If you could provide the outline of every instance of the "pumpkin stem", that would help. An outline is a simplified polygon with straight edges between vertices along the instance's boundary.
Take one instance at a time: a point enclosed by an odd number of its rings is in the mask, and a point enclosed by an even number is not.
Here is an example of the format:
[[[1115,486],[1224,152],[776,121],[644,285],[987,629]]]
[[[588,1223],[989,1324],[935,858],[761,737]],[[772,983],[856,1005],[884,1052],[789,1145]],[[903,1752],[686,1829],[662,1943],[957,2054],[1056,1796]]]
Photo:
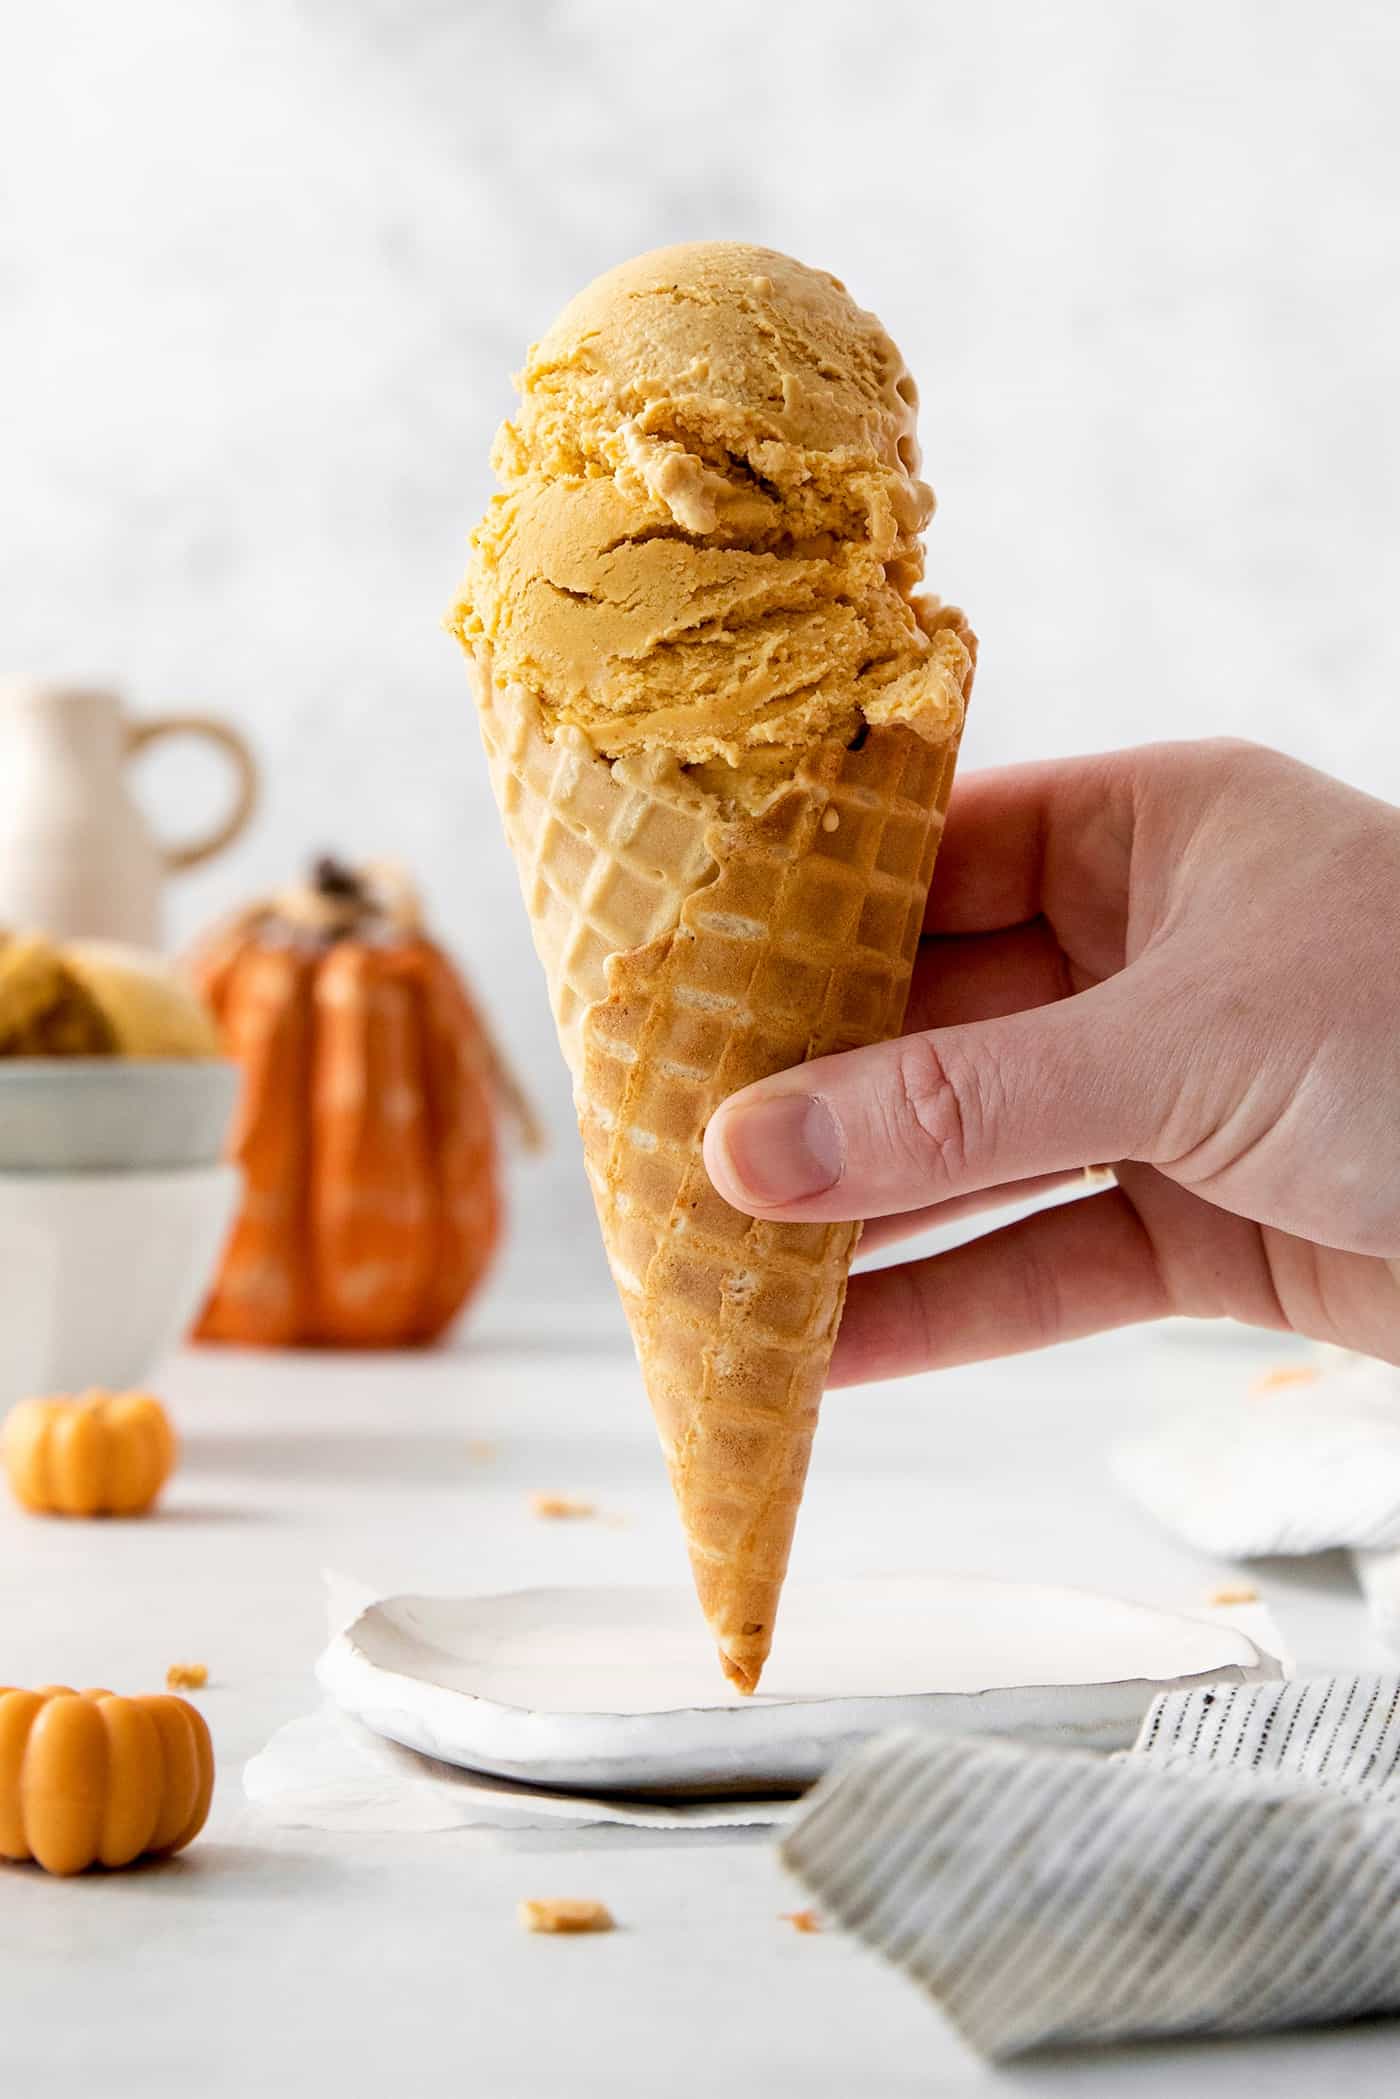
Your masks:
[[[313,864],[310,883],[319,896],[351,903],[368,903],[365,885],[359,874],[344,862],[329,854],[318,856]]]
[[[413,936],[421,931],[421,913],[416,894],[406,876],[394,863],[375,861],[357,869],[332,854],[323,854],[313,861],[308,880],[277,895],[269,902],[273,914],[332,943],[384,925]]]

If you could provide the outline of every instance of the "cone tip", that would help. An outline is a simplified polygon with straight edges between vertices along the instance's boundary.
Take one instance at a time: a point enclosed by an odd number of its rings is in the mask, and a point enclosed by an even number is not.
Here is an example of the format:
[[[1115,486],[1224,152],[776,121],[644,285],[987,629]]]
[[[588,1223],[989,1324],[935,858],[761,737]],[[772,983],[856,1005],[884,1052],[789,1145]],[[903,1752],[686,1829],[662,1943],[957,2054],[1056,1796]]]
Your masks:
[[[748,1665],[722,1647],[719,1650],[719,1659],[725,1677],[742,1696],[751,1696],[757,1690],[762,1667],[761,1661],[756,1667]]]

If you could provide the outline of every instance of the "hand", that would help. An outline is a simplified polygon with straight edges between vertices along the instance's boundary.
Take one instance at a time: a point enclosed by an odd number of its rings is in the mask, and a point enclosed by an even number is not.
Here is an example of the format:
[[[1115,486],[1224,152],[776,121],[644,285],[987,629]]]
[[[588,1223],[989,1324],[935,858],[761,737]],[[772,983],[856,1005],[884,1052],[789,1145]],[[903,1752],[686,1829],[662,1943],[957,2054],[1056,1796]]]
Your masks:
[[[1335,1342],[1400,1362],[1400,812],[1264,748],[1227,742],[1160,746],[970,776],[955,791],[902,1039],[810,1063],[745,1089],[721,1106],[706,1134],[706,1164],[721,1196],[755,1217],[799,1221],[869,1218],[866,1245],[1075,1180],[1087,1167],[1112,1162],[1117,1186],[1031,1215],[940,1255],[853,1278],[831,1378],[846,1383],[1030,1349],[1170,1313],[1234,1319]]]

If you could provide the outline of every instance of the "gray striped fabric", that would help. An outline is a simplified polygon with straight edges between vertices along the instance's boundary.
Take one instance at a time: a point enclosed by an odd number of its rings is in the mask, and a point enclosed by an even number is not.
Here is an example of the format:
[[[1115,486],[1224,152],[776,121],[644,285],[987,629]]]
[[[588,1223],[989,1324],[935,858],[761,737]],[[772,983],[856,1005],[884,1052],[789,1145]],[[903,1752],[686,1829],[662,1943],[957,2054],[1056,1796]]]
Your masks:
[[[1334,1679],[1167,1694],[1155,1701],[1134,1749],[1114,1758],[907,1732],[880,1737],[809,1796],[781,1843],[782,1857],[824,1909],[925,1987],[975,2048],[994,2060],[1050,2045],[1183,2033],[1237,2033],[1400,2010],[1400,1677]]]

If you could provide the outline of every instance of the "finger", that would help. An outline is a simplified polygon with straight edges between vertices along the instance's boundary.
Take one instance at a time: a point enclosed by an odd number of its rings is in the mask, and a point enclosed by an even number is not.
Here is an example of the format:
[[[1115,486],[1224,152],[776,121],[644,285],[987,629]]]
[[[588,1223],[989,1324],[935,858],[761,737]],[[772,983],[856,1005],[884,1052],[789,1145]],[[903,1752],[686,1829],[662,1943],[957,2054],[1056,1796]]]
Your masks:
[[[1014,1354],[1165,1315],[1172,1307],[1152,1241],[1127,1197],[1118,1190],[1044,1211],[925,1260],[852,1277],[828,1383],[847,1385]]]
[[[705,1161],[716,1190],[732,1206],[757,1217],[830,1222],[912,1211],[1006,1183],[1077,1168],[1089,1160],[1146,1158],[1173,1086],[1171,1032],[1155,1013],[1155,970],[1145,963],[1094,989],[1035,1011],[909,1036],[813,1062],[749,1086],[721,1105],[705,1134]]]
[[[905,1032],[979,1021],[1045,1005],[1080,988],[1050,927],[1040,919],[994,933],[924,939],[918,952],[904,1028]]]
[[[858,1252],[865,1254],[929,1230],[1078,1185],[1086,1195],[1112,1179],[1112,1175],[1093,1166],[1078,1170],[1033,1177],[976,1192],[917,1210],[871,1219],[863,1225]]]
[[[925,919],[931,932],[976,933],[1019,924],[1043,913],[1053,920],[1093,899],[1092,909],[1121,914],[1125,904],[1134,811],[1134,754],[1127,752],[992,770],[960,777],[953,794]]]

